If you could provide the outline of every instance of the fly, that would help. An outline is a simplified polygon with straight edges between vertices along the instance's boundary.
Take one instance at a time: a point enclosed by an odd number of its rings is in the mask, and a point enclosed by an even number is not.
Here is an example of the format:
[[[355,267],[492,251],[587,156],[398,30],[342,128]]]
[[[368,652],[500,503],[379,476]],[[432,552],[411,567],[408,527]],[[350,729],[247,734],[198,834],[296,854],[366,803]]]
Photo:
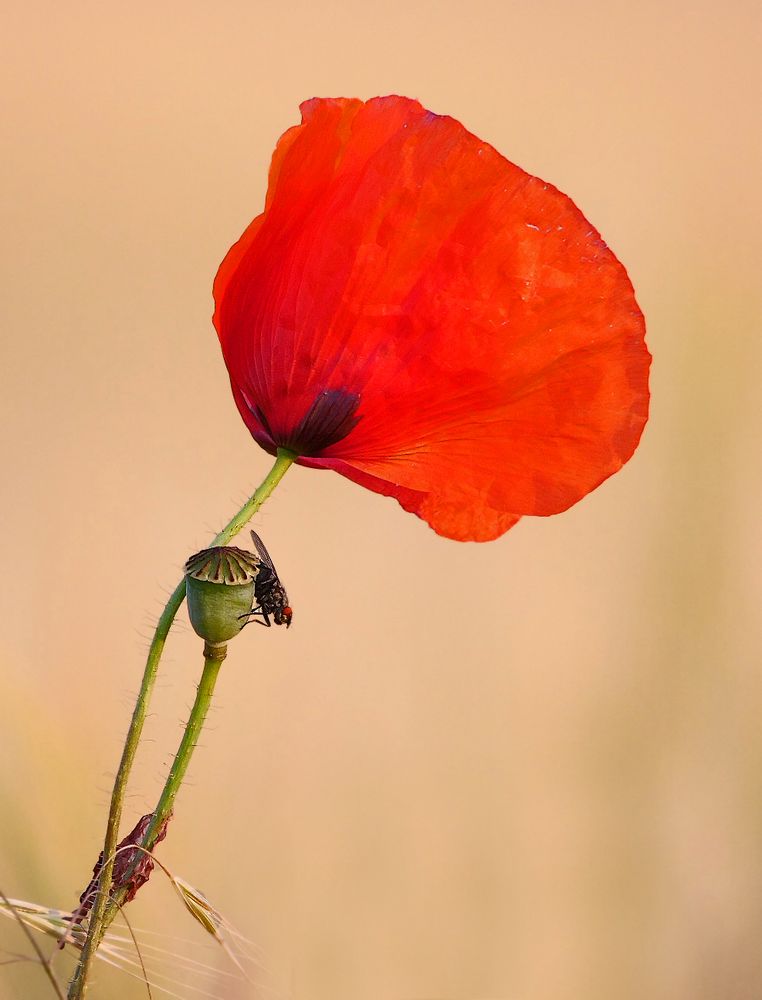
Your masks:
[[[261,565],[254,584],[254,598],[256,603],[247,616],[250,622],[255,616],[261,616],[263,621],[257,622],[271,628],[270,616],[275,624],[290,626],[293,613],[288,601],[288,597],[275,568],[272,560],[262,540],[256,532],[252,530],[251,537],[261,561]]]

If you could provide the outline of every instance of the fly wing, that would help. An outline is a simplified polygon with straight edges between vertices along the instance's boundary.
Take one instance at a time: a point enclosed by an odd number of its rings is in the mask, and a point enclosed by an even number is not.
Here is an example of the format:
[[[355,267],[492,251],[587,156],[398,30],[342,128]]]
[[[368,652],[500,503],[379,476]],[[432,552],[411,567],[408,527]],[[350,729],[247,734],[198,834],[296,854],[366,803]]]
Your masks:
[[[262,561],[265,565],[269,566],[277,580],[277,572],[268,551],[259,535],[252,529],[250,533],[251,535],[252,541]]]
[[[286,607],[288,603],[288,597],[264,542],[254,530],[250,531],[252,541],[263,564],[271,570],[272,576],[272,584],[267,587],[267,592],[270,596],[269,603],[273,609],[277,606]],[[263,595],[261,590],[257,590],[255,586],[255,594],[261,605],[266,599]],[[259,582],[263,577],[259,576],[258,586],[262,586]]]

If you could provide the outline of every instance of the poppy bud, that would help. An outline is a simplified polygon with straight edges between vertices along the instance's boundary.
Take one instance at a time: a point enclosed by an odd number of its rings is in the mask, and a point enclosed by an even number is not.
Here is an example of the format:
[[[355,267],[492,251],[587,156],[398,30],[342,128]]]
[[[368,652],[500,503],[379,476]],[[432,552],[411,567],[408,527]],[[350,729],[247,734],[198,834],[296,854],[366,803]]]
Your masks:
[[[235,547],[214,547],[200,552],[190,557],[185,566],[186,591],[190,621],[195,632],[212,645],[223,643],[237,635],[246,623],[246,616],[252,609],[254,598],[254,586],[261,564],[259,559],[251,553]]]

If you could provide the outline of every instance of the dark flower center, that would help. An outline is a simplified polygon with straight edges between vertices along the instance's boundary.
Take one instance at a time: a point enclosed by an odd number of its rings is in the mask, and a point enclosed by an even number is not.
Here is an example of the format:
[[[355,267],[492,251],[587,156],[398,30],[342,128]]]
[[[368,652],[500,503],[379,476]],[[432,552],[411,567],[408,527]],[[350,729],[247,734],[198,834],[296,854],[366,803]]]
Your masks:
[[[278,447],[286,448],[299,455],[315,456],[325,449],[345,438],[359,422],[360,417],[355,415],[360,399],[359,395],[340,389],[320,391],[308,411],[293,431],[280,435],[274,434],[263,414],[259,413],[260,419]]]

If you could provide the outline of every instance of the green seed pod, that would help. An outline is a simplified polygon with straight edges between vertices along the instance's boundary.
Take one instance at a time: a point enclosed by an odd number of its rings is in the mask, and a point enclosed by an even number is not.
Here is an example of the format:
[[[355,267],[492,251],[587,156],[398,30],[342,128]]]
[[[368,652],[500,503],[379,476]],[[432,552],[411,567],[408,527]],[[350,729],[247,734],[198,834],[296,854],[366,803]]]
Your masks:
[[[246,623],[245,615],[252,610],[254,598],[254,586],[261,564],[259,559],[251,553],[235,547],[214,547],[200,552],[190,557],[185,566],[187,602],[190,620],[195,632],[211,644],[223,643],[237,635]]]

